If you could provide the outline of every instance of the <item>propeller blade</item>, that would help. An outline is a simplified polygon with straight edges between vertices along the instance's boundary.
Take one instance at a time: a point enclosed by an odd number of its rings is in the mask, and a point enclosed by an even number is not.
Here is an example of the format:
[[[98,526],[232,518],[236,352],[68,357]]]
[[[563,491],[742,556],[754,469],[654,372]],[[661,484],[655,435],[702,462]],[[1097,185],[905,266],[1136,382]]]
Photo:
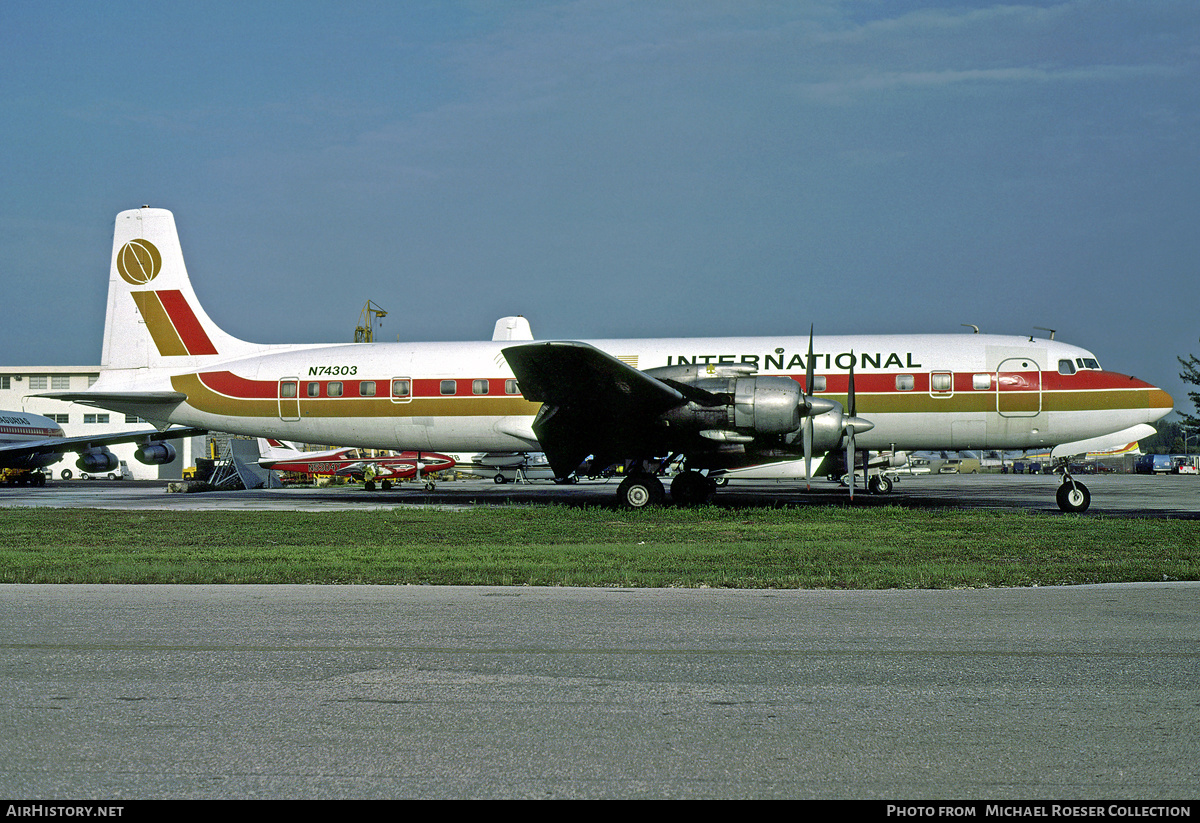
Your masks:
[[[852,427],[847,430],[846,461],[849,483],[849,495],[851,500],[854,500],[855,486],[854,452],[855,454],[854,431]]]
[[[806,474],[806,490],[811,491],[811,469],[813,437],[813,425],[812,416],[810,415],[805,418],[803,425],[803,446]]]
[[[803,444],[806,474],[806,490],[811,491],[811,472],[813,429],[813,406],[812,399],[814,379],[814,326],[810,323],[810,335],[806,366],[804,390],[806,406],[808,410],[804,423]]]
[[[806,402],[809,401],[813,393],[814,371],[814,341],[813,326],[810,324],[810,337],[806,365],[805,385],[804,388]],[[811,410],[811,404],[809,406]]]
[[[854,456],[855,450],[855,428],[853,422],[856,406],[854,372],[854,355],[851,351],[851,364],[849,370],[848,393],[848,405],[847,410],[850,421],[847,428],[846,462],[849,475],[850,500],[854,499],[855,483]]]
[[[848,402],[848,406],[847,410],[848,416],[852,418],[856,416],[855,382],[854,375],[854,355],[851,351],[852,362],[849,371]]]

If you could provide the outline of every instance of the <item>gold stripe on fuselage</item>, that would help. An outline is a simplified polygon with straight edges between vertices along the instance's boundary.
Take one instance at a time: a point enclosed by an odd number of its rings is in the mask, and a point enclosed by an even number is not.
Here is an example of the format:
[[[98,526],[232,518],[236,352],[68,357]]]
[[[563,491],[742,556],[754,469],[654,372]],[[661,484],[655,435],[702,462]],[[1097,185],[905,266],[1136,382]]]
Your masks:
[[[198,374],[193,373],[171,377],[173,389],[187,395],[189,405],[202,412],[224,416],[280,418],[280,402],[295,409],[298,401],[302,417],[325,418],[442,417],[497,416],[533,416],[541,405],[517,396],[483,396],[431,398],[418,398],[397,402],[388,396],[372,397],[311,398],[306,396],[282,398],[240,398],[217,392],[205,385]]]

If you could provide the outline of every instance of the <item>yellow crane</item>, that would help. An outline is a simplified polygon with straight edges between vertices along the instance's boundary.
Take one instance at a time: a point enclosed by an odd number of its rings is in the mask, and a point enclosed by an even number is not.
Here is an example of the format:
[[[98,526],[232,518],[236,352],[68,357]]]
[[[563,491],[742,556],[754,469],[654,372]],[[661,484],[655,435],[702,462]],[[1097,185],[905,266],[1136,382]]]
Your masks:
[[[368,299],[360,315],[359,325],[355,329],[354,343],[373,342],[374,335],[373,328],[373,321],[385,317],[388,313],[379,307]]]

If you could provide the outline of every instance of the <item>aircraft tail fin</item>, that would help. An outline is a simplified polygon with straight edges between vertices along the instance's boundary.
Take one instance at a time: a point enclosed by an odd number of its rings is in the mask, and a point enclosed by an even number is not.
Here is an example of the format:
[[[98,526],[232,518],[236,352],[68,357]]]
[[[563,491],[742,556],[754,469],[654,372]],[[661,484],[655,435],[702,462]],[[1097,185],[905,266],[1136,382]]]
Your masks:
[[[116,218],[101,366],[105,370],[160,368],[197,368],[218,360],[251,354],[269,347],[242,341],[222,331],[208,316],[198,302],[186,269],[173,214],[165,209],[140,208],[119,213]]]
[[[275,438],[257,438],[260,459],[275,460],[292,458],[302,453],[296,446],[276,439]]]

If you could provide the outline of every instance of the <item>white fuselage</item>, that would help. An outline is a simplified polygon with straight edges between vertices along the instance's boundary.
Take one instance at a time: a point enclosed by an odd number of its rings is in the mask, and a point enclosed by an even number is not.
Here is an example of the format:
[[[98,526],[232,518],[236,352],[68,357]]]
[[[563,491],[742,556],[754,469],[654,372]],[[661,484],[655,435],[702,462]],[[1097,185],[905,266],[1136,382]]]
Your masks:
[[[298,441],[378,448],[448,451],[526,451],[539,449],[530,425],[538,406],[511,392],[513,375],[501,352],[509,343],[488,341],[452,343],[386,343],[274,348],[259,355],[208,364],[194,371],[174,374],[158,371],[158,385],[147,386],[140,371],[136,388],[184,392],[189,398],[171,412],[169,422]],[[1170,397],[1146,383],[1077,364],[1096,363],[1091,352],[1061,342],[1020,337],[964,334],[817,337],[814,342],[814,395],[846,403],[848,370],[854,368],[858,414],[875,425],[857,438],[860,449],[1010,449],[1039,447],[1094,437],[1158,419],[1170,409]],[[751,364],[763,375],[787,375],[803,383],[808,339],[795,337],[590,340],[592,345],[641,370],[681,364]],[[121,372],[106,373],[94,390],[119,391],[124,389]],[[407,392],[393,390],[396,381],[407,381]],[[1062,361],[1072,364],[1073,375],[1059,366]]]

